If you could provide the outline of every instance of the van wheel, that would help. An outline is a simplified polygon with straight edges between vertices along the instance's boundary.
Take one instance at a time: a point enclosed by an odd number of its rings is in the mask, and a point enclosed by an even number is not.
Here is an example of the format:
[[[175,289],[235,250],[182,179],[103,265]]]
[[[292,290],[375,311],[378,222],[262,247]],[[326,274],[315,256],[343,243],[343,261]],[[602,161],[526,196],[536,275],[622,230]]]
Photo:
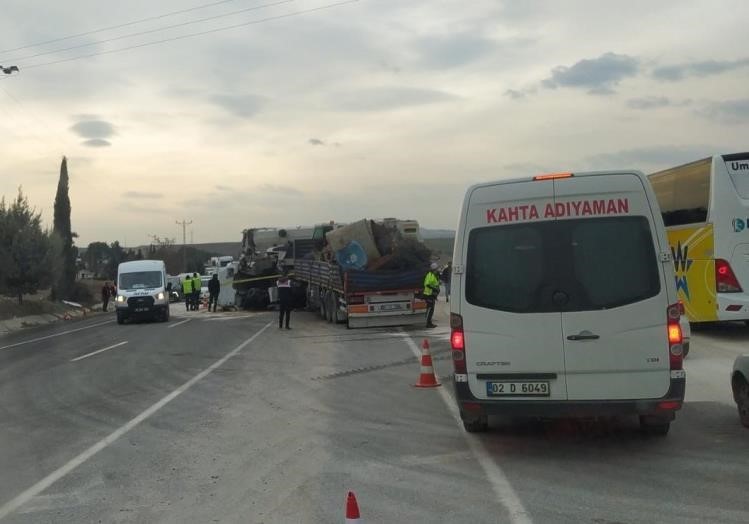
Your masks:
[[[640,417],[640,426],[642,431],[646,434],[652,436],[665,436],[668,434],[670,427],[670,421],[663,421],[646,417]]]
[[[162,321],[164,322],[168,322],[170,318],[170,311],[168,307],[163,311],[162,316]]]
[[[124,317],[118,310],[116,314],[117,323],[121,325],[124,324]]]
[[[738,412],[742,425],[749,428],[749,384],[745,381],[739,378],[734,380],[734,397],[737,404]]]
[[[488,416],[483,416],[473,419],[467,420],[463,420],[463,425],[466,431],[470,433],[475,433],[486,432],[488,429]]]

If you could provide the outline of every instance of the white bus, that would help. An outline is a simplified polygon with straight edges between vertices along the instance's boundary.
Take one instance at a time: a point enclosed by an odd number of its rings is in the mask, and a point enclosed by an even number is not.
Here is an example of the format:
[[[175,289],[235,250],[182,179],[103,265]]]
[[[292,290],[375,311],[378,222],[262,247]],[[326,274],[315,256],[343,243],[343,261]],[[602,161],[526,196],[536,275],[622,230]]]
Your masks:
[[[654,173],[649,176],[662,212],[675,267],[677,292],[690,322],[749,320],[749,152],[733,154],[717,155]]]

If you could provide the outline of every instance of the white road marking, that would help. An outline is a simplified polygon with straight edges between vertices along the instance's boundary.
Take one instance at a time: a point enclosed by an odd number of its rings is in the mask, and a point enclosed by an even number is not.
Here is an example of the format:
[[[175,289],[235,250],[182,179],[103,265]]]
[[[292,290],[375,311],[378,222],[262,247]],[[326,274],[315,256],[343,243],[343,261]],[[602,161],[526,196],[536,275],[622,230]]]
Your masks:
[[[169,324],[168,328],[173,328],[177,326],[181,325],[192,320],[192,318],[189,318],[173,324]]]
[[[8,349],[16,347],[23,345],[45,340],[59,336],[76,332],[96,327],[110,323],[114,322],[114,320],[110,320],[108,321],[102,322],[82,327],[53,334],[41,337],[12,344],[0,347],[0,350]]]
[[[148,408],[122,426],[87,449],[0,507],[0,520],[9,516],[25,504],[80,466],[156,413],[167,404],[182,394],[234,356],[251,343],[274,323],[270,322],[257,332],[221,358]]]
[[[470,450],[477,461],[482,467],[499,501],[508,511],[512,523],[519,524],[531,524],[532,520],[528,512],[504,473],[477,437],[464,431],[461,418],[455,401],[444,386],[437,389],[448,410],[459,426],[468,444]],[[421,350],[407,332],[400,335],[417,358],[421,358]]]
[[[95,355],[115,348],[124,345],[128,343],[128,341],[124,341],[92,352],[75,358],[70,360],[70,362],[75,362]]]

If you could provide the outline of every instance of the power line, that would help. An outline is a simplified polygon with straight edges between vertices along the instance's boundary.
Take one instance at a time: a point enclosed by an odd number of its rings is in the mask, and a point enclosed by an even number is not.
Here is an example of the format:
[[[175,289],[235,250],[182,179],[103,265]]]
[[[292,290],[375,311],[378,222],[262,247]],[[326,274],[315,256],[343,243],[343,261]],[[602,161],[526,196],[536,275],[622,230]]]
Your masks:
[[[358,0],[346,0],[344,1],[328,4],[322,6],[264,18],[194,33],[190,33],[178,36],[110,50],[106,50],[94,53],[26,66],[19,66],[20,70],[25,70],[59,64],[92,57],[116,53],[139,48],[171,42],[218,32],[267,22],[334,8],[360,1]]]
[[[68,51],[102,44],[125,39],[159,32],[177,28],[206,22],[239,14],[276,6],[296,1],[294,0],[281,0],[274,3],[270,3],[237,10],[226,13],[170,25],[152,29],[109,38],[105,39],[54,50],[40,52],[35,54],[4,60],[7,62],[11,62],[15,63],[34,58]]]
[[[0,50],[0,53],[4,53],[16,51],[29,48],[67,40],[98,33],[130,26],[175,15],[204,9],[218,5],[236,1],[234,0],[223,0],[215,2],[201,5],[189,8],[170,12],[124,23],[62,37],[56,38],[41,42],[8,49]]]

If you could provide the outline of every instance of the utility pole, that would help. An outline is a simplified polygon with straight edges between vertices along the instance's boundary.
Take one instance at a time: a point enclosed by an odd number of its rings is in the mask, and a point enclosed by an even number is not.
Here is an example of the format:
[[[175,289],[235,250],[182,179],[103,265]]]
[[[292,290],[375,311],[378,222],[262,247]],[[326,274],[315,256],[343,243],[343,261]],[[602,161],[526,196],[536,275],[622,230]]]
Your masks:
[[[183,238],[183,243],[182,247],[183,255],[183,271],[187,273],[186,256],[186,227],[192,224],[192,220],[188,221],[185,218],[181,221],[176,221],[176,224],[182,226]]]

